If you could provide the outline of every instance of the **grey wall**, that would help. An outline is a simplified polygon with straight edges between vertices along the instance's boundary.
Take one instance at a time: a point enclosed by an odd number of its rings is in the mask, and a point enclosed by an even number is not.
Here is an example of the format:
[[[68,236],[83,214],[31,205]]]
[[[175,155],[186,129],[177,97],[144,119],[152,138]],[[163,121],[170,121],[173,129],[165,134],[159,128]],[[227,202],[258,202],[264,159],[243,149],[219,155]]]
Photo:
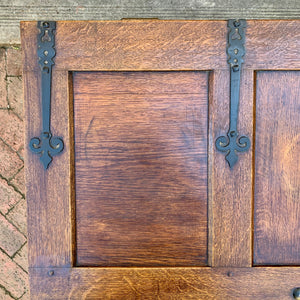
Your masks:
[[[145,1],[139,0],[76,0],[37,1],[29,0],[0,0],[0,44],[20,44],[19,29],[19,22],[22,20],[38,20],[42,19],[55,20],[113,20],[125,18],[148,18],[171,19],[224,19],[235,18],[258,19],[300,19],[300,0],[242,0],[238,1],[234,0],[152,0]]]

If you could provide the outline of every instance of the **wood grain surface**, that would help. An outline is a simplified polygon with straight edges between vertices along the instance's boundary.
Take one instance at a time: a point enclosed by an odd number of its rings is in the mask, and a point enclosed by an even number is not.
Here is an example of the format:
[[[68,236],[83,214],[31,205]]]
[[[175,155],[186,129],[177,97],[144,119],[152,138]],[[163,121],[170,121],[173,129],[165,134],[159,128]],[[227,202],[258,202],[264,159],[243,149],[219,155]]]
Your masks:
[[[254,265],[300,265],[300,259],[300,171],[300,83],[300,72],[268,71],[270,72],[258,72],[256,79],[256,117],[255,150],[255,181],[254,240]]]
[[[66,154],[70,153],[69,126],[69,120],[71,120],[69,105],[68,72],[56,72],[55,69],[53,73],[52,98],[52,113],[51,117],[52,133],[63,138],[64,142],[64,152],[55,157],[52,163],[46,173],[41,163],[38,155],[32,153],[29,148],[29,142],[32,137],[39,137],[41,132],[42,125],[40,95],[40,74],[36,72],[25,72],[23,76],[25,90],[24,91],[24,96],[27,101],[24,101],[24,109],[26,116],[27,122],[25,122],[25,161],[26,197],[28,209],[28,222],[29,266],[47,266],[51,265],[62,266],[71,266],[71,254],[72,244],[70,239],[72,230],[71,223],[70,198],[71,166],[70,156]]]
[[[271,268],[258,267],[260,268],[71,268],[59,268],[55,269],[43,268],[35,268],[31,272],[34,283],[33,287],[36,293],[31,299],[36,300],[45,299],[74,300],[109,299],[113,300],[156,299],[172,299],[176,300],[189,299],[207,299],[242,300],[273,299],[288,300],[293,299],[293,289],[300,285],[300,269],[291,267]],[[48,275],[52,269],[53,276]]]
[[[245,153],[238,153],[239,160],[235,167],[231,170],[228,165],[223,154],[216,150],[215,143],[216,138],[222,135],[226,135],[229,127],[229,120],[230,112],[229,107],[230,95],[230,80],[227,71],[219,70],[215,70],[212,79],[210,95],[210,118],[211,138],[209,156],[212,161],[209,179],[211,183],[210,212],[209,217],[211,238],[212,242],[211,252],[211,266],[218,267],[232,266],[237,267],[252,266],[252,171],[252,151],[250,150]],[[240,104],[238,124],[238,133],[241,135],[247,135],[252,141],[253,127],[253,102],[248,99],[253,99],[253,84],[254,72],[251,70],[243,70],[241,74],[241,85]]]
[[[124,20],[122,21],[77,21],[73,22],[61,21],[57,22],[56,39],[56,46],[57,52],[55,60],[57,69],[82,71],[115,70],[204,70],[222,69],[228,70],[226,50],[227,36],[227,21],[171,21],[149,20]],[[299,52],[300,20],[267,20],[263,21],[249,20],[247,24],[245,48],[247,49],[243,69],[300,69],[300,62],[297,56]],[[36,22],[22,22],[21,26],[26,36],[37,36]],[[29,55],[26,50],[24,66],[25,70],[31,70],[36,65],[33,61],[36,57]],[[36,42],[25,41],[26,49],[35,53],[36,49]]]
[[[31,153],[28,146],[30,138],[41,135],[40,73],[36,52],[37,22],[21,22],[24,68],[25,154],[26,198],[28,202],[28,236],[29,268],[32,299],[156,299],[291,299],[293,289],[300,285],[299,267],[261,267],[266,264],[288,264],[299,265],[299,205],[299,167],[297,135],[299,131],[299,75],[291,70],[300,70],[299,49],[300,20],[249,21],[246,33],[246,54],[242,72],[238,132],[249,136],[254,150],[239,155],[239,161],[231,172],[223,155],[215,150],[215,138],[227,133],[229,122],[229,71],[226,52],[227,30],[226,21],[183,21],[126,20],[105,22],[58,22],[56,34],[56,55],[53,76],[51,107],[51,128],[54,135],[61,136],[65,143],[64,153],[55,157],[49,169],[45,172],[37,155]],[[99,259],[100,247],[95,250],[96,256],[84,254],[90,247],[85,247],[85,224],[91,234],[93,225],[86,220],[80,224],[79,215],[84,209],[75,210],[75,198],[84,204],[85,197],[76,198],[74,159],[74,134],[90,143],[79,146],[84,159],[85,153],[95,158],[89,168],[106,170],[107,178],[96,172],[105,181],[106,204],[116,202],[119,215],[114,216],[119,222],[118,231],[123,221],[132,226],[133,231],[121,238],[126,242],[127,237],[136,238],[134,224],[124,217],[123,211],[135,221],[148,223],[140,232],[163,233],[158,237],[172,247],[152,250],[155,255],[138,266],[168,265],[160,254],[166,255],[171,266],[186,265],[190,268],[116,268],[74,267],[80,262],[84,265],[112,265],[113,259],[131,266],[138,263],[130,257],[124,262],[123,254],[110,257],[104,264]],[[86,135],[89,123],[84,121],[74,133],[73,104],[73,79],[69,74],[84,76],[93,74],[110,76],[109,80],[86,80],[77,96],[92,94],[82,111],[81,121],[99,111],[91,125],[93,136]],[[95,224],[101,235],[94,234],[95,246],[99,237],[109,245],[109,226],[110,210],[102,211],[95,205],[87,207],[88,216],[105,212],[106,222]],[[131,207],[144,214],[144,219],[126,207],[117,194],[128,199],[141,198],[137,186],[149,186],[145,194],[153,202],[146,208],[144,200],[134,200]],[[152,138],[141,143],[124,143],[125,138],[133,133],[140,138],[149,132]],[[112,140],[107,139],[113,131],[124,138],[113,141],[118,144],[118,151],[110,152]],[[110,176],[117,174],[114,183],[122,188],[111,193]],[[197,173],[197,164],[202,165],[206,158],[207,174]],[[84,178],[82,185],[84,189],[98,182]],[[150,79],[133,77],[137,74],[159,74]],[[107,144],[98,151],[93,150],[92,144],[99,146],[104,140]],[[164,186],[164,180],[153,180],[153,174],[160,178],[167,178],[170,185]],[[184,198],[193,210],[188,211],[189,219],[185,216],[186,208]],[[156,155],[160,163],[152,164],[151,153]],[[125,179],[130,181],[126,191],[121,184]],[[170,73],[175,84],[169,84],[166,76]],[[147,185],[143,180],[143,170],[147,170]],[[269,72],[258,72],[255,81],[255,70],[273,70]],[[193,268],[194,265],[210,265],[212,269],[205,267]],[[165,202],[159,202],[157,196],[164,196]],[[165,157],[175,157],[164,164]],[[113,166],[113,175],[106,166]],[[96,110],[89,109],[97,102]],[[99,154],[109,160],[98,159]],[[117,125],[109,126],[112,119]],[[77,257],[81,246],[82,255]],[[184,112],[188,102],[188,113]],[[96,101],[100,94],[102,101]],[[174,247],[178,240],[180,247]],[[93,192],[100,194],[96,187]],[[202,199],[201,204],[194,199]]]
[[[77,266],[168,266],[207,265],[207,172],[208,72],[75,72],[74,77],[74,110],[76,202]]]
[[[226,22],[194,21],[174,21],[142,20],[124,20],[118,21],[97,22],[93,21],[77,22],[56,22],[56,68],[64,68],[70,70],[85,71],[112,70],[177,70],[207,70],[215,66],[227,68],[226,55]],[[22,26],[26,27],[27,34],[37,34],[37,28],[31,23],[23,22]],[[24,68],[32,69],[31,58],[27,57]],[[220,59],[216,59],[209,53],[215,53]],[[36,47],[32,46],[34,52]]]

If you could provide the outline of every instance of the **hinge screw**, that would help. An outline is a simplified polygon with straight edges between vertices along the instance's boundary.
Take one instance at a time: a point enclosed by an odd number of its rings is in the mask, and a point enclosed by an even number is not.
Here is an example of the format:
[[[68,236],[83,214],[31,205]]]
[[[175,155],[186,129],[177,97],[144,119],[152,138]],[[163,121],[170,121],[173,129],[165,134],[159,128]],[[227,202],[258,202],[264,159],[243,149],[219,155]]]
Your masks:
[[[300,298],[300,288],[298,287],[299,288],[295,288],[293,291],[293,295],[294,299],[298,299],[299,300]]]
[[[227,274],[228,277],[232,277],[234,275],[232,271],[228,271]]]
[[[50,25],[48,22],[44,22],[43,25],[44,28],[49,28],[49,24]]]
[[[233,22],[233,23],[235,27],[239,27],[240,26],[240,22],[237,20]]]

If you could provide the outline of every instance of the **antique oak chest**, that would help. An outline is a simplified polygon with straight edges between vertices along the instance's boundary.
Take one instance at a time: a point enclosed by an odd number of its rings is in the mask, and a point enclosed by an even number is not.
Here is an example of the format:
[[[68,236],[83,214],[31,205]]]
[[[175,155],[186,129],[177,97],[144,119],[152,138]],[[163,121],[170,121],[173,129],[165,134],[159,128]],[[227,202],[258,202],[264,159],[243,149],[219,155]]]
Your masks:
[[[157,20],[124,20],[118,21],[21,22],[24,71],[24,88],[26,123],[26,195],[28,204],[29,272],[32,299],[300,299],[300,47],[300,20],[161,21]]]

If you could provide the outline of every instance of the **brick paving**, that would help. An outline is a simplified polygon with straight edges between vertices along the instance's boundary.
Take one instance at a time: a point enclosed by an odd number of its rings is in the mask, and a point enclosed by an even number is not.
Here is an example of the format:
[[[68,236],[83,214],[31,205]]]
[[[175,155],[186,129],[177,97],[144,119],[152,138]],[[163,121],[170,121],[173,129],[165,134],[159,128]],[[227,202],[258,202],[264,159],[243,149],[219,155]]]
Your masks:
[[[26,202],[24,196],[24,167],[23,150],[24,152],[23,137],[24,132],[23,125],[23,103],[22,80],[22,57],[21,48],[12,46],[6,47],[0,47],[0,300],[21,299],[23,300],[30,299],[29,293],[27,253]]]

